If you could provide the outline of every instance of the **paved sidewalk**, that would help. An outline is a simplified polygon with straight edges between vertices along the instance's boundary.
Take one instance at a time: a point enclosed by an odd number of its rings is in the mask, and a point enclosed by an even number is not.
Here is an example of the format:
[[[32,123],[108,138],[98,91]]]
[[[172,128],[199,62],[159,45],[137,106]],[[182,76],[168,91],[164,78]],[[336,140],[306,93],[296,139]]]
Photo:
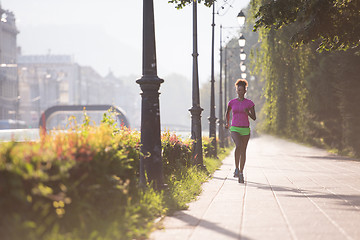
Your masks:
[[[221,169],[215,172],[213,179],[204,184],[202,193],[197,201],[190,203],[188,210],[178,212],[163,221],[164,229],[153,232],[149,238],[153,240],[171,240],[180,239],[205,240],[241,239],[245,240],[260,239],[360,239],[360,162],[331,155],[322,150],[306,147],[268,136],[251,139],[248,148],[248,157],[245,174],[245,184],[240,184],[233,176],[234,167],[232,154],[224,160]]]

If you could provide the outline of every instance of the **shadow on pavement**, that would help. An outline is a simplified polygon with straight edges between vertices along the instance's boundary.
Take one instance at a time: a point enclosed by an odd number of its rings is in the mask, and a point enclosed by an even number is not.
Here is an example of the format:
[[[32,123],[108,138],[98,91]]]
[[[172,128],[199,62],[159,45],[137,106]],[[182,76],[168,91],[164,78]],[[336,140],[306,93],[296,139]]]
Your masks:
[[[342,201],[337,204],[339,204],[343,206],[351,206],[352,208],[347,210],[355,211],[353,210],[358,211],[360,212],[360,195],[355,195],[357,194],[350,195],[331,193],[326,193],[318,191],[302,189],[286,187],[273,185],[270,186],[270,185],[248,181],[247,180],[247,185],[250,187],[255,187],[264,190],[268,190],[276,192],[289,192],[287,196],[292,198],[296,197],[300,198],[323,199],[332,199]]]
[[[223,180],[224,181],[225,180],[238,181],[238,178],[232,178],[234,177],[227,178],[229,177],[222,178],[224,177],[219,177],[213,176],[212,179]]]
[[[310,191],[302,189],[286,187],[281,186],[271,185],[271,186],[267,184],[253,182],[251,181],[247,181],[247,185],[251,187],[254,187],[265,190],[271,190],[281,192],[279,191],[285,192],[289,192],[298,193],[303,194],[301,193],[310,192],[319,193],[321,192]]]
[[[332,199],[340,201],[342,201],[337,204],[343,205],[341,206],[352,207],[345,210],[351,211],[355,211],[360,212],[360,195],[353,195],[335,194],[337,195],[331,194],[318,194],[314,195],[301,195],[303,196],[288,195],[291,197],[301,197],[305,198],[307,197],[313,199]]]
[[[333,155],[335,156],[299,156],[297,157],[308,158],[314,159],[331,160],[348,161],[355,161],[359,162],[360,160],[360,159],[357,159],[343,156],[339,156]]]
[[[224,228],[213,222],[197,218],[186,213],[182,211],[174,215],[173,217],[185,222],[189,225],[194,227],[197,226],[211,230],[219,233],[223,235],[225,235],[234,239],[250,240],[252,239],[244,236],[239,236],[237,233],[230,230]],[[236,231],[239,229],[233,229]]]

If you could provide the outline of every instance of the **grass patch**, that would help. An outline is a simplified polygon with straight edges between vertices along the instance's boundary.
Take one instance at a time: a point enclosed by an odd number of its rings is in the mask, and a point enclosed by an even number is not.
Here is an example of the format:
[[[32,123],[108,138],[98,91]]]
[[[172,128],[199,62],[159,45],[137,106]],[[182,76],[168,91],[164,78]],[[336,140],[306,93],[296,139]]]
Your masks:
[[[227,148],[221,149],[220,147],[218,154],[218,158],[213,158],[205,157],[204,159],[204,163],[209,173],[212,174],[222,165],[222,160],[229,155],[233,148],[232,146]]]
[[[173,174],[167,181],[169,187],[165,194],[165,203],[167,210],[168,208],[167,214],[170,214],[178,210],[183,210],[188,208],[188,203],[192,201],[201,193],[202,189],[201,187],[203,183],[211,178],[213,173],[222,165],[222,160],[229,154],[233,147],[231,147],[224,149],[220,149],[218,154],[218,158],[204,157],[204,164],[206,167],[207,171],[201,170],[194,166],[185,169],[181,169],[176,173]]]

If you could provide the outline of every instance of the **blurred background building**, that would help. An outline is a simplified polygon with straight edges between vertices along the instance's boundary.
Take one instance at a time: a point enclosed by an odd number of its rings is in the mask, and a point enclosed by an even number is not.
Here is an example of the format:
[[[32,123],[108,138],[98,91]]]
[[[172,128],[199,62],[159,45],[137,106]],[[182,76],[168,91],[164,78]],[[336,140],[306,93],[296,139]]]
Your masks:
[[[52,106],[59,105],[76,105],[81,104],[81,77],[80,66],[74,62],[72,57],[67,55],[30,55],[28,56],[18,55],[18,72],[20,100],[19,115],[21,119],[25,121],[28,125],[34,127],[38,125],[40,113]]]
[[[19,96],[18,91],[18,87],[17,68],[16,64],[17,48],[17,42],[16,42],[18,31],[15,24],[15,18],[13,13],[7,10],[2,9],[0,4],[0,14],[1,18],[0,25],[0,119],[18,119]]]
[[[19,118],[25,121],[31,127],[37,127],[41,113],[50,107],[57,105],[89,105],[110,104],[121,108],[125,110],[131,108],[134,103],[134,96],[126,87],[122,80],[114,76],[110,70],[107,76],[103,77],[90,66],[81,66],[75,62],[72,56],[68,55],[54,55],[50,54],[44,55],[24,55],[18,54],[18,69],[19,91],[21,98],[19,109]]]
[[[37,128],[41,114],[48,108],[57,105],[80,105],[111,104],[120,107],[133,116],[128,116],[129,120],[136,123],[138,116],[139,102],[134,98],[138,98],[138,94],[133,94],[135,89],[127,86],[122,80],[118,78],[110,71],[107,76],[103,77],[90,66],[81,66],[75,62],[74,57],[70,55],[65,55],[51,54],[50,49],[48,54],[44,55],[22,55],[20,46],[17,46],[17,36],[19,33],[16,26],[14,13],[10,11],[2,9],[0,5],[0,14],[1,18],[0,27],[0,121],[4,122],[2,129],[10,126],[10,121],[13,128],[19,128],[15,122],[21,121],[21,127],[32,128]]]
[[[16,29],[15,14],[0,7],[1,18],[0,27],[0,129],[9,128],[38,128],[40,116],[47,108],[57,105],[90,105],[109,104],[120,108],[125,114],[132,128],[140,128],[140,109],[141,107],[140,88],[135,82],[138,77],[134,75],[118,77],[110,70],[106,76],[102,76],[91,66],[82,66],[76,62],[74,56],[62,54],[53,54],[49,49],[47,54],[35,54],[31,55],[23,54],[21,47],[17,45],[17,37],[20,32]],[[162,115],[161,122],[164,129],[188,129],[190,121],[188,109],[191,105],[191,83],[181,76],[172,74],[164,77],[165,81],[160,90],[160,98]],[[67,116],[56,117],[62,127],[67,120]],[[13,124],[20,121],[22,124]]]

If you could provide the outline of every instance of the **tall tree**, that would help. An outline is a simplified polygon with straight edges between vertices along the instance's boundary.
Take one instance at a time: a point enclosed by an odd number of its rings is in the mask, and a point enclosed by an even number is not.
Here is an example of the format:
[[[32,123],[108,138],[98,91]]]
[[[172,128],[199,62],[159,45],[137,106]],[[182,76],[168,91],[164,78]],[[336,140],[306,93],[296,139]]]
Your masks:
[[[291,47],[289,39],[296,34],[303,27],[303,22],[296,21],[279,26],[274,25],[267,27],[258,28],[260,42],[254,58],[256,64],[254,69],[265,82],[265,94],[266,101],[263,113],[264,117],[263,129],[268,132],[335,150],[341,153],[360,157],[360,126],[356,123],[360,121],[360,112],[355,110],[360,101],[360,95],[356,94],[360,89],[359,69],[360,61],[360,47],[353,46],[346,51],[316,52],[319,42],[300,45],[296,48]],[[253,21],[258,20],[258,8],[264,5],[264,1],[252,0]],[[329,50],[340,50],[338,47]]]
[[[297,46],[314,41],[318,43],[318,51],[327,50],[345,50],[359,45],[360,37],[360,0],[251,0],[252,6],[258,8],[255,16],[256,20],[254,28],[255,31],[262,27],[266,28],[279,29],[294,22],[298,23],[296,26],[296,30],[290,37],[293,46]]]
[[[168,3],[173,3],[177,9],[180,9],[186,6],[187,5],[191,4],[194,0],[169,0]],[[216,0],[197,0],[198,3],[202,3],[206,6],[210,7]]]

